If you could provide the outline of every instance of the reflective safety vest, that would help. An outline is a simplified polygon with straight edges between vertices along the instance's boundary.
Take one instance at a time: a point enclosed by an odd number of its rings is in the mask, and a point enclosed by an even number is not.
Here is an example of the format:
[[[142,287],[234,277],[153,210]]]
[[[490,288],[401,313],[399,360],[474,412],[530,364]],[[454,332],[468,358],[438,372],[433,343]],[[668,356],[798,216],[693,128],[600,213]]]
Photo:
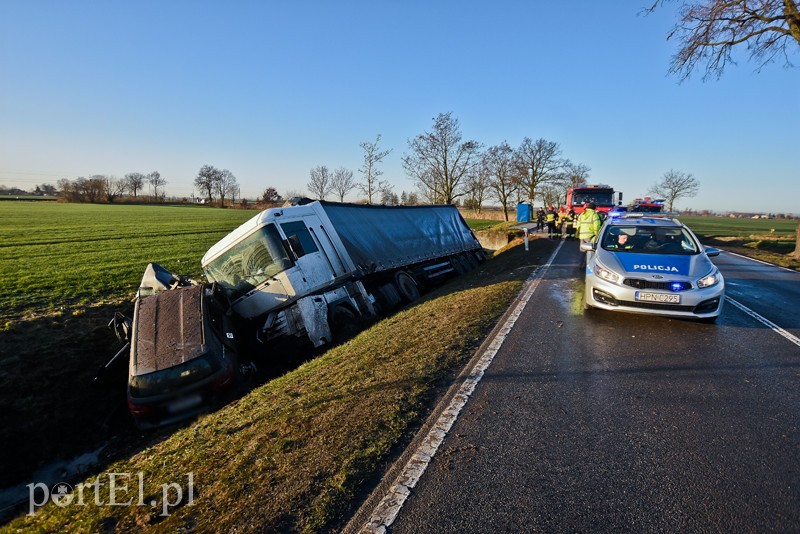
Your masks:
[[[548,212],[546,215],[546,222],[555,222],[556,216],[554,212]]]
[[[597,235],[602,225],[600,218],[597,212],[589,208],[588,208],[579,215],[577,220],[578,234],[578,239],[594,239]]]

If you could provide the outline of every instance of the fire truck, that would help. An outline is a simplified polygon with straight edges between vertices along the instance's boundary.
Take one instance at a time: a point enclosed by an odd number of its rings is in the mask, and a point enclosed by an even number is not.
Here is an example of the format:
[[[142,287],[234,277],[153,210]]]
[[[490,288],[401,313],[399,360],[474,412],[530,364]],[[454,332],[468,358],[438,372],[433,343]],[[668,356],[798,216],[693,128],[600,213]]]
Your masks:
[[[576,214],[583,213],[585,202],[594,202],[597,211],[605,215],[616,206],[615,201],[621,204],[622,200],[622,192],[615,193],[613,187],[605,184],[587,185],[589,184],[580,184],[568,190],[566,202],[567,209],[573,209]]]
[[[655,199],[646,195],[646,197],[634,199],[631,205],[630,211],[644,213],[659,213],[663,212],[665,199]]]

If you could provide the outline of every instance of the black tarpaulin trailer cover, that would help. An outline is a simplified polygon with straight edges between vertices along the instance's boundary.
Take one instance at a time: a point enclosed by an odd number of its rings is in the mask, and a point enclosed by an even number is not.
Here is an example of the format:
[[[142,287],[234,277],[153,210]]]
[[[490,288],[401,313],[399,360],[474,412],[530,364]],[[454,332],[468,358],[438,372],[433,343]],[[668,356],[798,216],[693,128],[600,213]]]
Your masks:
[[[446,205],[428,206],[382,206],[330,203],[322,202],[322,207],[336,230],[353,261],[364,274],[392,269],[450,255],[481,249],[481,246],[455,206]]]

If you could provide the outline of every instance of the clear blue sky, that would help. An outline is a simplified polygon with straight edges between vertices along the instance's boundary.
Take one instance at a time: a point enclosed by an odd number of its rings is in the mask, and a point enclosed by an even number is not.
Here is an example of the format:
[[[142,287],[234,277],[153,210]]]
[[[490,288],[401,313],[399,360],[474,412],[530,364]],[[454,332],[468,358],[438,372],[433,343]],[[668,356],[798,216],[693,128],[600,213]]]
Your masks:
[[[393,150],[381,167],[397,194],[414,188],[400,165],[410,138],[430,129],[437,114],[450,111],[459,120],[464,138],[490,146],[506,140],[515,148],[525,136],[559,142],[564,156],[590,167],[591,181],[612,184],[630,199],[642,195],[670,168],[692,174],[702,183],[698,196],[678,202],[680,208],[800,213],[800,136],[797,131],[800,66],[787,70],[778,62],[759,71],[744,56],[719,79],[702,83],[700,73],[682,84],[666,72],[677,45],[665,39],[676,18],[673,3],[647,17],[639,13],[650,0],[553,2],[537,1],[231,1],[75,1],[0,0],[0,185],[32,189],[35,185],[97,174],[115,175],[158,170],[167,181],[167,195],[191,196],[196,172],[206,163],[235,173],[243,195],[253,198],[270,185],[280,192],[305,192],[311,167],[349,168],[358,179],[363,151],[358,144],[382,135],[381,147]]]

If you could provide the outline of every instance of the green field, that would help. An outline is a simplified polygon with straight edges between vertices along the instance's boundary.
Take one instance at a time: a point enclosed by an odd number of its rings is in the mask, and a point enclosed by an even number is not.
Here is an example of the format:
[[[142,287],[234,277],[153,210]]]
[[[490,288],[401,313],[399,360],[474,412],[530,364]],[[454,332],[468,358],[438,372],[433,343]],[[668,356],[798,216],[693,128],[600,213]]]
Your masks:
[[[230,231],[255,214],[254,210],[225,210],[194,206],[168,206],[69,204],[46,202],[1,202],[0,208],[0,284],[5,289],[0,295],[0,318],[3,323],[13,318],[31,314],[38,315],[62,306],[83,306],[122,298],[133,297],[147,263],[156,262],[175,272],[187,275],[200,275],[200,258],[207,249]]]
[[[682,216],[678,218],[686,224],[698,235],[734,237],[766,236],[779,237],[794,241],[797,224],[798,220],[788,219],[760,219],[717,217],[702,217],[698,216],[690,217]]]

